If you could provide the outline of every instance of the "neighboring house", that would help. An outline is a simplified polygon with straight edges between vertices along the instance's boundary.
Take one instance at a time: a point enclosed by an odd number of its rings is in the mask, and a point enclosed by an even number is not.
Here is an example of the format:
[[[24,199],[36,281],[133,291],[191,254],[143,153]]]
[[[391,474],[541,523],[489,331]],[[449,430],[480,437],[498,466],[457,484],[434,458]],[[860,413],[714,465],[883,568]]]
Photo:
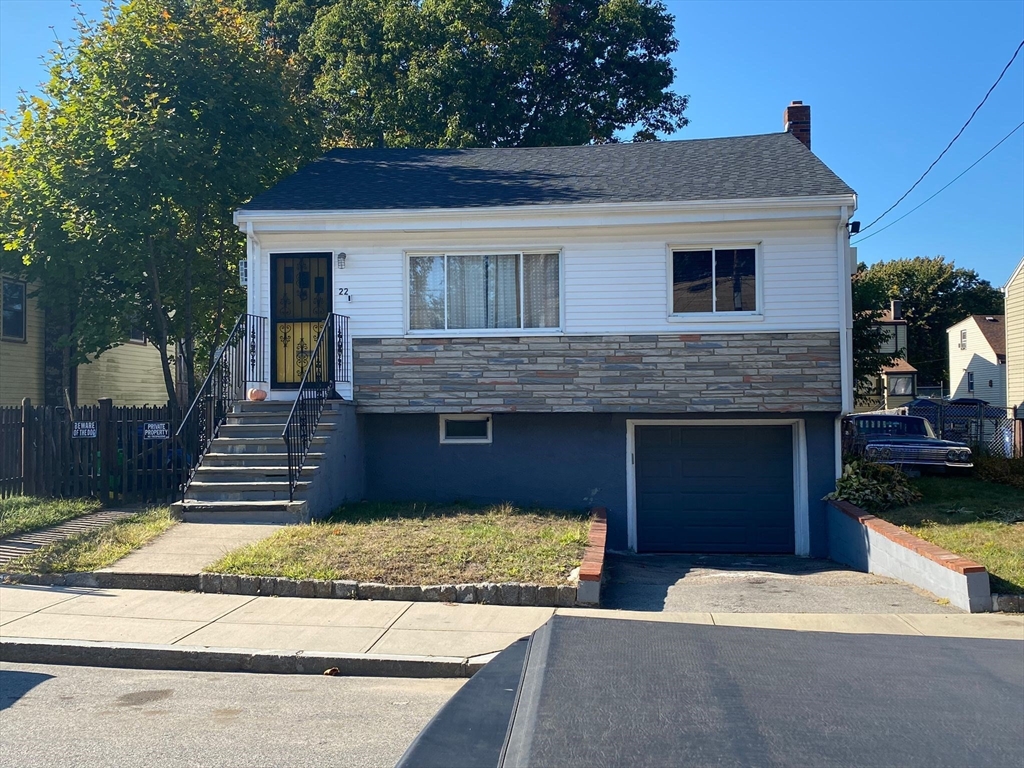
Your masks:
[[[0,302],[2,314],[2,332],[0,336],[0,406],[18,405],[26,397],[38,406],[46,402],[45,338],[46,326],[45,315],[28,284],[16,278],[3,275]],[[94,358],[92,362],[76,366],[72,371],[70,388],[66,396],[76,405],[94,404],[102,397],[111,397],[115,405],[166,404],[167,398],[158,350],[148,343],[141,333],[133,331],[132,338]],[[60,399],[52,404],[64,404],[63,392]]]
[[[1006,348],[1005,317],[1001,315],[973,315],[947,329],[950,375],[950,399],[975,398],[986,401],[989,405],[1001,408],[1006,408]]]
[[[1017,409],[1015,418],[1024,419],[1024,259],[1022,259],[1010,277],[1003,289],[1005,297],[1005,342],[1007,393],[1006,403],[1008,410]]]
[[[893,299],[889,309],[883,311],[876,325],[886,330],[886,338],[878,350],[885,353],[899,354],[899,359],[890,365],[883,367],[879,376],[874,377],[867,390],[859,393],[856,411],[863,412],[901,407],[917,397],[917,369],[907,361],[908,347],[908,325],[902,314],[902,301]]]
[[[357,410],[360,473],[347,494],[353,498],[491,502],[562,508],[608,507],[610,549],[650,551],[773,552],[823,556],[828,552],[824,495],[833,489],[839,466],[840,415],[852,411],[850,275],[854,270],[847,225],[857,204],[856,193],[810,152],[810,109],[796,101],[785,111],[786,133],[716,139],[546,148],[441,150],[334,150],[236,211],[235,221],[248,237],[248,312],[269,318],[267,354],[270,399],[292,399],[316,330],[328,311],[349,316],[353,384],[343,390]]]

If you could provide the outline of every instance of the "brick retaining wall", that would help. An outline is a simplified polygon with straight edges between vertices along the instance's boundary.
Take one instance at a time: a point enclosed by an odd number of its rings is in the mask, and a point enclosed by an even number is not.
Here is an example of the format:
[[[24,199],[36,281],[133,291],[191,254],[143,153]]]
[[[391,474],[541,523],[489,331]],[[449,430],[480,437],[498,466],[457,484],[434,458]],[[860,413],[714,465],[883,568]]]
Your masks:
[[[606,412],[837,411],[841,406],[839,335],[834,333],[797,332],[753,334],[689,334],[419,339],[401,338],[353,338],[354,392],[358,411],[368,413],[423,412]]]

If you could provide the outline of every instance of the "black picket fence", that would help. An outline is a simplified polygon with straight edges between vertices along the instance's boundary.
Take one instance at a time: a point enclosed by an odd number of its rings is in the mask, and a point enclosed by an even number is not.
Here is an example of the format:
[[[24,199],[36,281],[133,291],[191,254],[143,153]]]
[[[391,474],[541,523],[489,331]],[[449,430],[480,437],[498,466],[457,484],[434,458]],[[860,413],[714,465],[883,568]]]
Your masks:
[[[95,497],[107,504],[145,502],[168,502],[178,498],[181,486],[187,476],[190,459],[175,436],[178,424],[166,406],[116,407],[107,399],[94,406],[82,406],[71,409],[51,406],[37,407],[26,400],[22,406],[0,407],[0,498],[23,494],[48,497]]]

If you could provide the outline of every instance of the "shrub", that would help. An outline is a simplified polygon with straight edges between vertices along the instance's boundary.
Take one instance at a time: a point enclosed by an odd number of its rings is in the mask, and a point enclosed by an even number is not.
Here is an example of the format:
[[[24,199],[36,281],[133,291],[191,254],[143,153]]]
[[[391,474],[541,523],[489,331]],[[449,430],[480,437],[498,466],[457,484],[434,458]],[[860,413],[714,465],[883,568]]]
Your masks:
[[[836,481],[836,490],[825,497],[826,500],[839,500],[846,501],[872,513],[879,513],[895,507],[905,506],[921,499],[921,494],[909,485],[907,476],[898,469],[891,466],[859,460],[855,460],[845,464],[842,476]]]
[[[974,457],[975,475],[980,480],[1007,485],[1024,491],[1024,457],[1016,458],[984,457]]]

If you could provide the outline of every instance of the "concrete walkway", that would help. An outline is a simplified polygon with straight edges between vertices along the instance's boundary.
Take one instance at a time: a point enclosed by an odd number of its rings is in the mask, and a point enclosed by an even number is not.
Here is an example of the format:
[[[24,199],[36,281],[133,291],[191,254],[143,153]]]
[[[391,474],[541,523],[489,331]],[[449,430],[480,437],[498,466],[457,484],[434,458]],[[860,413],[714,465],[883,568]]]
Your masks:
[[[44,546],[77,534],[101,528],[115,521],[129,517],[141,511],[143,507],[121,510],[102,510],[84,515],[53,526],[34,531],[11,535],[0,539],[0,570],[12,560],[27,554]]]
[[[243,649],[421,657],[475,657],[498,651],[543,625],[556,611],[560,614],[810,631],[1015,639],[1024,641],[1024,616],[1001,614],[763,614],[643,612],[594,609],[566,609],[416,602],[261,597],[134,590],[116,590],[0,585],[0,638],[5,642],[20,638],[173,646],[181,648]]]
[[[205,523],[192,523],[184,522],[176,525],[151,542],[123,558],[100,572],[174,574],[197,574],[230,551],[266,538],[285,527],[277,524]]]

